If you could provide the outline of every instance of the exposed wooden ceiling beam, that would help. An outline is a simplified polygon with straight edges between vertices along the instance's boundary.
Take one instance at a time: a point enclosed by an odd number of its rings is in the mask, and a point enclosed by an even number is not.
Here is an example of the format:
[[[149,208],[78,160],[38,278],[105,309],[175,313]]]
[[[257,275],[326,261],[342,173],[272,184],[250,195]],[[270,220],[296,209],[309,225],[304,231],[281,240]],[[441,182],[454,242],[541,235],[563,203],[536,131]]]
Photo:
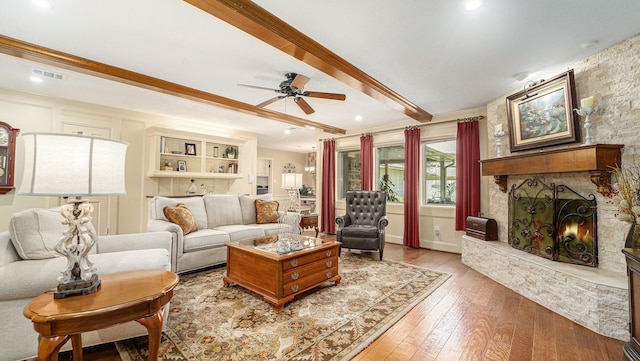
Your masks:
[[[81,73],[171,95],[190,100],[200,102],[273,120],[301,127],[317,129],[334,134],[345,134],[346,130],[278,112],[256,107],[252,105],[203,91],[106,64],[87,59],[0,35],[0,52],[5,54],[62,68]]]
[[[374,98],[386,105],[420,122],[427,122],[432,119],[432,115],[395,92],[357,68],[345,60],[251,1],[247,0],[183,0],[225,22],[226,22],[301,61]]]

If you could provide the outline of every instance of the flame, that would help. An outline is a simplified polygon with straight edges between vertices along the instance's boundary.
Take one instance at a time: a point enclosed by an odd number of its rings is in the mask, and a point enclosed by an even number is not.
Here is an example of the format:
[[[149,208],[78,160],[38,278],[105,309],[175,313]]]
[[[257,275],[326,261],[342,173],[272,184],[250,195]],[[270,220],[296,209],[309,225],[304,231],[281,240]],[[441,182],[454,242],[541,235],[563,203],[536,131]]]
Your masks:
[[[576,238],[578,238],[578,224],[577,222],[573,222],[570,224],[565,224],[565,230],[563,234],[564,237],[567,237],[572,234],[575,235]]]

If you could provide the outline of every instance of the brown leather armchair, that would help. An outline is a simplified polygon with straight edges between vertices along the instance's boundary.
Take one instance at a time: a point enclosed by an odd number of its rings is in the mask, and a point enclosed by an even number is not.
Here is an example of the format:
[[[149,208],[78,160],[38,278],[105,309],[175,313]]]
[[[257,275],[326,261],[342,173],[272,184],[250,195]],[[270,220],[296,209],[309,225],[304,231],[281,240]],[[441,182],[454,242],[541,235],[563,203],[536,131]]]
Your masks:
[[[377,250],[379,253],[379,259],[382,261],[385,242],[385,233],[384,229],[388,224],[388,220],[386,216],[386,194],[382,191],[347,191],[346,198],[346,214],[335,219],[338,226],[336,233],[336,240],[342,243],[340,248],[367,250]]]

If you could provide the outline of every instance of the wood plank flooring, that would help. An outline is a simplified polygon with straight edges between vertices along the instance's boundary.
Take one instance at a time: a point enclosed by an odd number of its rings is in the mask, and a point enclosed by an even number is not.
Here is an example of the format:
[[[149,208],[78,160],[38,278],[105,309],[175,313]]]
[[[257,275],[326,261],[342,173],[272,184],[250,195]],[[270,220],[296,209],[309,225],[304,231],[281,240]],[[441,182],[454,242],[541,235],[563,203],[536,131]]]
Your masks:
[[[622,360],[623,354],[622,350],[623,342],[597,334],[525,298],[462,264],[459,255],[423,249],[411,249],[387,243],[384,254],[384,259],[399,261],[451,274],[452,277],[352,360],[357,361],[391,360],[406,361],[426,361],[430,360],[451,361],[461,360],[516,361],[534,360],[539,361],[593,361]],[[84,349],[84,361],[122,361],[112,343]],[[59,360],[69,360],[69,354],[65,353]],[[363,254],[374,259],[377,253]]]

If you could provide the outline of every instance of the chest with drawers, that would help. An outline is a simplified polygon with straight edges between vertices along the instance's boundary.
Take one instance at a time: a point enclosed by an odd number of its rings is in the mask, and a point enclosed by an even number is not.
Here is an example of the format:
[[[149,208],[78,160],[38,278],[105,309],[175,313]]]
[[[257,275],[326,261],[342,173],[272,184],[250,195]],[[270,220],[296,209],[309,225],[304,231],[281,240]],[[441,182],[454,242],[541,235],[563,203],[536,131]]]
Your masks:
[[[338,253],[339,243],[334,241],[324,241],[310,237],[303,237],[304,249],[284,254],[279,254],[268,247],[261,248],[253,246],[253,241],[244,241],[227,243],[227,274],[224,278],[224,285],[227,287],[233,284],[241,286],[262,296],[264,300],[272,305],[275,312],[282,311],[286,303],[291,301],[299,294],[328,282],[332,282],[338,285],[341,278],[338,272]]]

